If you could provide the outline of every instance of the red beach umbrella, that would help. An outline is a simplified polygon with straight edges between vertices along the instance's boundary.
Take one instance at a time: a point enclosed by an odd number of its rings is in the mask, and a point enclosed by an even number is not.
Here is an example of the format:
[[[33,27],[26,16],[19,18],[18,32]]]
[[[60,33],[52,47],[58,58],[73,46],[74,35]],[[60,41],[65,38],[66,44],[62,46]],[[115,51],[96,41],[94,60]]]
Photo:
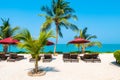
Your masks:
[[[75,38],[75,39],[67,43],[76,44],[87,43],[91,41],[81,38]]]
[[[90,41],[83,38],[75,38],[75,39],[67,43],[74,44],[78,44],[89,43]],[[84,53],[83,51],[82,53]],[[79,48],[78,49],[79,51]]]
[[[4,49],[5,55],[7,53],[8,45],[11,44],[17,44],[19,41],[15,39],[11,38],[13,37],[10,37],[0,40],[0,44],[4,44],[3,47],[4,45]]]
[[[10,37],[0,40],[0,44],[17,44],[19,41],[15,39],[11,38],[13,37]]]
[[[46,43],[47,46],[52,45],[54,45],[54,43],[50,41],[47,41],[47,45]]]

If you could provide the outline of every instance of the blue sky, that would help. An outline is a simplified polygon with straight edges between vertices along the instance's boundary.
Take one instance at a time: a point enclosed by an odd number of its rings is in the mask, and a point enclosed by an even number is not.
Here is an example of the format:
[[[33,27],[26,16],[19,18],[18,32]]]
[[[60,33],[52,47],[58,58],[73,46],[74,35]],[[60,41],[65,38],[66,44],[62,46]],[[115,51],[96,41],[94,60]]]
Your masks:
[[[97,35],[98,39],[97,37],[96,41],[100,41],[103,43],[111,44],[114,43],[116,44],[120,44],[120,7],[120,1],[118,0],[67,0],[67,1],[71,2],[70,5],[76,12],[75,14],[77,15],[79,20],[77,21],[71,21],[75,24],[81,29],[85,28],[83,27],[88,27],[88,33],[89,33]],[[0,0],[0,17],[5,18],[5,19],[10,18],[11,27],[20,26],[22,29],[25,28],[29,29],[31,33],[34,37],[37,37],[39,35],[40,27],[45,20],[44,18],[37,16],[39,15],[37,14],[44,13],[40,11],[41,6],[51,4],[49,3],[53,0]],[[63,38],[59,38],[59,43],[66,43],[74,38],[75,34],[76,35],[78,34],[70,30],[67,30],[63,28],[62,31],[64,37]],[[56,39],[50,39],[53,41]],[[1,26],[1,22],[0,20],[0,24]]]

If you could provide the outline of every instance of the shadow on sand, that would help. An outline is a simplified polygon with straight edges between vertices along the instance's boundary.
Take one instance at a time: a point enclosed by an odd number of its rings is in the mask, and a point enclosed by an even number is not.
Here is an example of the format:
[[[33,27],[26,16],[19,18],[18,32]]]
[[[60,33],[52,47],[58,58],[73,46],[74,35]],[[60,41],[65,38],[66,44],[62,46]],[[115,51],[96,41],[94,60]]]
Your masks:
[[[59,70],[58,70],[54,67],[39,67],[39,69],[41,69],[47,72],[59,72]]]
[[[58,70],[54,67],[44,67],[40,66],[39,69],[39,70],[43,70],[47,72],[59,72],[59,70]],[[29,70],[33,70],[33,68],[28,68],[30,69],[26,69]]]
[[[52,58],[52,60],[56,60],[56,58]]]
[[[120,64],[116,63],[116,61],[111,62],[112,65],[116,65],[116,66],[120,67]]]

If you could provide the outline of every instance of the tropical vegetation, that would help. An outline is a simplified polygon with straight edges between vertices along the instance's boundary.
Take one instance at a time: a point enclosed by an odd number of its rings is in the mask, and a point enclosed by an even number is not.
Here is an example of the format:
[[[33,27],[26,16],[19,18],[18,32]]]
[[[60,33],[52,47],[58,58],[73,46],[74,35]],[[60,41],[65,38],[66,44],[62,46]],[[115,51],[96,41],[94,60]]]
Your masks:
[[[1,18],[2,24],[0,27],[0,39],[4,39],[10,37],[15,36],[17,31],[19,30],[19,27],[15,27],[13,28],[10,26],[9,19],[5,20],[6,19]],[[3,51],[6,53],[7,53],[8,46],[9,45],[5,44],[3,45],[4,49]]]
[[[73,30],[73,31],[77,31],[78,30],[77,26],[68,21],[69,19],[74,18],[72,19],[77,20],[77,17],[74,15],[73,14],[75,11],[68,5],[71,3],[63,0],[52,0],[52,4],[51,7],[45,6],[44,6],[40,9],[46,13],[44,14],[40,14],[40,16],[44,16],[46,19],[46,20],[43,24],[41,29],[43,30],[41,31],[46,31],[50,29],[52,25],[52,23],[55,23],[56,39],[56,42],[54,48],[54,55],[56,51],[56,46],[58,42],[58,35],[61,37],[63,37],[61,30],[62,27],[65,27],[66,29],[70,29],[69,28]]]
[[[115,62],[120,64],[120,50],[118,50],[114,52],[114,56],[116,60],[117,61]]]
[[[40,52],[46,44],[48,39],[49,38],[54,37],[52,31],[46,32],[40,32],[40,34],[38,38],[36,39],[34,39],[28,30],[23,30],[22,32],[15,36],[15,38],[22,41],[22,43],[21,41],[18,45],[18,47],[26,49],[28,52],[29,53],[32,55],[34,55],[35,59],[35,67],[34,72],[37,73],[39,71],[38,66],[38,59]]]
[[[97,41],[92,41],[92,39],[96,39],[98,37],[96,35],[88,34],[87,31],[88,28],[86,27],[82,30],[81,28],[79,31],[79,35],[74,37],[76,38],[77,37],[82,38],[86,40],[89,40],[91,42],[87,43],[79,44],[75,44],[78,48],[79,51],[81,46],[81,50],[83,54],[85,50],[85,48],[95,46],[101,47],[102,46],[101,42]]]

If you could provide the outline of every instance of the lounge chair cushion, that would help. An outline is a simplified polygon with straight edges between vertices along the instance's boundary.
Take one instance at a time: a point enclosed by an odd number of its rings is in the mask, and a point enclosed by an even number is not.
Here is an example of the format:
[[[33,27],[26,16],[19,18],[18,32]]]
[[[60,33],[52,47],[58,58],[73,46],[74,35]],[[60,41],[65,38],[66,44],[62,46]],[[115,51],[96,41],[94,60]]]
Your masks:
[[[76,54],[70,56],[72,60],[73,59],[77,59],[78,57],[78,55],[74,55]]]

